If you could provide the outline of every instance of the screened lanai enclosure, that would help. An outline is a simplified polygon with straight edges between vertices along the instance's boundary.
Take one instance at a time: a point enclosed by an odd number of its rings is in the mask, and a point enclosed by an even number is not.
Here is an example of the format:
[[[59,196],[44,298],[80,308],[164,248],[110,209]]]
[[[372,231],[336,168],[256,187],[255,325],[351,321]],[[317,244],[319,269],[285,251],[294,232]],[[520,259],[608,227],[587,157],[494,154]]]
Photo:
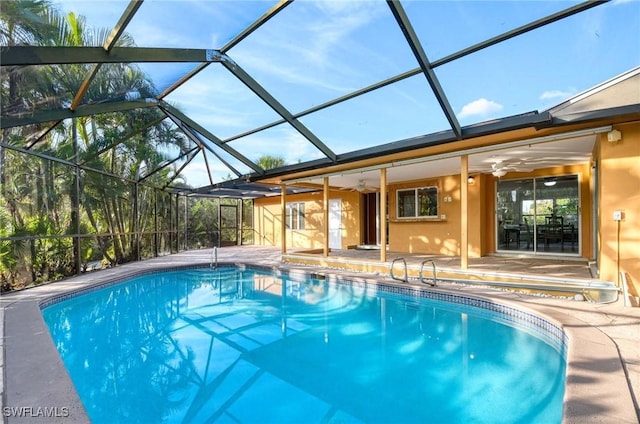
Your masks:
[[[57,279],[83,272],[104,268],[131,261],[140,260],[185,250],[252,243],[252,201],[234,198],[191,197],[181,193],[168,191],[134,181],[40,157],[31,157],[8,149],[3,159],[12,163],[3,168],[11,173],[11,178],[6,179],[3,195],[6,208],[2,212],[3,237],[2,242],[2,277],[3,291]]]
[[[0,156],[0,283],[5,291],[97,269],[187,249],[254,243],[253,198],[315,190],[308,185],[280,185],[279,177],[472,138],[494,131],[551,125],[549,114],[538,112],[639,65],[639,3],[622,1],[460,2],[402,1],[79,1],[17,0],[0,2],[2,98]],[[571,206],[570,184],[559,183],[552,197],[543,197],[531,179],[502,185],[504,214],[529,215],[532,228],[543,225],[541,208]],[[519,239],[517,247],[501,234],[499,249],[535,250],[540,247]],[[564,241],[570,250],[577,242],[572,235]]]

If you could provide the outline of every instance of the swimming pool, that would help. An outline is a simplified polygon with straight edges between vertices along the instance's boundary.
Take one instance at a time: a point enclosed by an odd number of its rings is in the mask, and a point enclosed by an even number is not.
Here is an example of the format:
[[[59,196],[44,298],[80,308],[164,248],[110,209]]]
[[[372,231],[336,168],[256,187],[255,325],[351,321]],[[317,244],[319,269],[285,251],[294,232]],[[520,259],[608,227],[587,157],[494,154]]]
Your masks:
[[[276,422],[561,422],[564,387],[566,342],[562,331],[547,321],[524,312],[482,300],[391,285],[356,282],[338,283],[250,267],[223,267],[213,270],[206,268],[148,274],[64,300],[53,298],[43,310],[44,319],[92,422],[205,422],[209,421]]]

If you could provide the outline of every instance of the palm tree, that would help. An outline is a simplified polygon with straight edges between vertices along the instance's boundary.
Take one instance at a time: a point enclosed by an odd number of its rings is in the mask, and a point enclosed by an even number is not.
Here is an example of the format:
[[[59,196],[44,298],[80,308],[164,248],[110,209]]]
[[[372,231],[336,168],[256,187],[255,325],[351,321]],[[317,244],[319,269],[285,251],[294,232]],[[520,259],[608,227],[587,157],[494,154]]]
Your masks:
[[[137,196],[137,187],[118,178],[107,178],[102,174],[87,171],[79,173],[62,165],[13,152],[8,161],[6,151],[0,147],[0,196],[4,198],[11,223],[3,226],[1,235],[52,235],[75,234],[79,227],[91,228],[92,232],[117,234],[112,237],[95,237],[103,257],[113,264],[135,259],[137,237],[130,232],[146,227],[151,219],[151,191],[142,190],[143,196]],[[73,119],[59,124],[33,148],[43,153],[76,162],[97,170],[131,180],[137,180],[146,172],[156,169],[176,152],[183,153],[191,149],[188,140],[169,123],[157,109],[146,108],[125,113],[120,112]],[[84,17],[72,14],[60,15],[47,1],[22,0],[3,3],[0,25],[2,44],[57,45],[74,46],[103,45],[111,31],[86,28]],[[61,108],[69,104],[89,71],[91,64],[72,64],[29,67],[2,68],[2,111],[7,115],[47,108]],[[127,99],[134,93],[143,98],[154,96],[156,91],[152,82],[138,67],[128,64],[109,64],[102,66],[82,99],[84,103]],[[31,281],[52,279],[52,272],[67,274],[79,240],[74,236],[74,248],[47,247],[50,254],[42,253],[43,240],[32,241],[28,253],[14,251],[6,255],[4,246],[0,260],[10,265],[19,262],[31,267]],[[3,130],[1,142],[20,146],[41,136],[50,123]],[[169,178],[170,168],[153,174],[147,181],[162,186]],[[136,46],[132,38],[124,33],[117,41],[117,46]],[[49,269],[55,253],[59,257],[68,258],[60,261],[62,269]],[[131,133],[150,122],[154,124],[130,137]],[[10,256],[26,258],[30,260],[11,261]],[[76,178],[82,194],[79,200],[76,189]],[[82,211],[73,207],[82,201]],[[5,279],[4,266],[1,279]],[[136,206],[141,212],[135,215]],[[37,262],[42,269],[34,268]]]
[[[8,164],[6,148],[0,146],[0,195],[4,200],[10,220],[1,231],[8,236],[26,234],[31,230],[48,231],[49,225],[45,222],[31,219],[34,205],[24,201],[24,194],[28,193],[38,199],[42,199],[41,195],[51,181],[51,167],[45,170],[38,166],[38,161],[23,160],[14,154]],[[8,46],[47,44],[56,34],[57,13],[46,0],[17,0],[9,2],[4,2],[0,11],[0,44]],[[29,110],[48,96],[42,96],[39,88],[42,84],[42,80],[34,67],[2,67],[0,76],[2,80],[1,93],[3,115],[15,115]],[[25,262],[18,260],[25,243],[13,242],[3,242],[3,251],[0,257],[2,264],[2,284],[4,288],[17,278],[16,268]],[[32,125],[16,129],[6,129],[2,131],[2,143],[19,144],[41,130],[41,126]],[[36,199],[36,204],[50,210],[52,205],[50,201],[43,203]],[[32,253],[35,249],[34,241],[31,240],[29,249]],[[36,278],[33,265],[30,277]],[[30,183],[35,177],[36,185]],[[31,254],[31,264],[35,262]]]
[[[256,160],[256,164],[266,170],[281,167],[286,165],[285,159],[283,157],[279,156],[264,155]]]

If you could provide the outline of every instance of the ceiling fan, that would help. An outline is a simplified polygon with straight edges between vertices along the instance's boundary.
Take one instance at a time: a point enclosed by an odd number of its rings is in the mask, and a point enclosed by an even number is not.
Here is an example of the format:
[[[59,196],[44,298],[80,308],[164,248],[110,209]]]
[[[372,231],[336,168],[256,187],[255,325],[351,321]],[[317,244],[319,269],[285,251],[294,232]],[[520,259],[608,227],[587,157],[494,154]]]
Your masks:
[[[492,173],[494,176],[499,177],[503,176],[508,172],[531,172],[535,169],[556,166],[558,163],[559,158],[546,156],[548,157],[534,157],[514,158],[510,158],[503,160],[499,160],[495,161],[491,164],[491,168],[488,172]]]
[[[359,179],[357,184],[348,189],[351,191],[357,191],[361,193],[376,191],[377,187],[369,186],[365,180],[363,179]]]
[[[534,169],[524,160],[520,159],[513,158],[515,159],[509,159],[497,161],[491,164],[491,168],[489,172],[493,175],[497,177],[501,177],[507,174],[507,172],[530,172]]]

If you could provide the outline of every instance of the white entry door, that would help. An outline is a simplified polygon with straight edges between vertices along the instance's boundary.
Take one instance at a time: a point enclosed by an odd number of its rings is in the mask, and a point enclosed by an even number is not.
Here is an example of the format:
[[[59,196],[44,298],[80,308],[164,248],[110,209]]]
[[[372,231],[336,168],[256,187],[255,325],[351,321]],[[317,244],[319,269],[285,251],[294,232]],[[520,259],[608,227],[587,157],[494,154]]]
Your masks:
[[[341,209],[342,211],[341,199],[330,199],[329,202],[329,248],[332,249],[342,249],[342,224]]]

